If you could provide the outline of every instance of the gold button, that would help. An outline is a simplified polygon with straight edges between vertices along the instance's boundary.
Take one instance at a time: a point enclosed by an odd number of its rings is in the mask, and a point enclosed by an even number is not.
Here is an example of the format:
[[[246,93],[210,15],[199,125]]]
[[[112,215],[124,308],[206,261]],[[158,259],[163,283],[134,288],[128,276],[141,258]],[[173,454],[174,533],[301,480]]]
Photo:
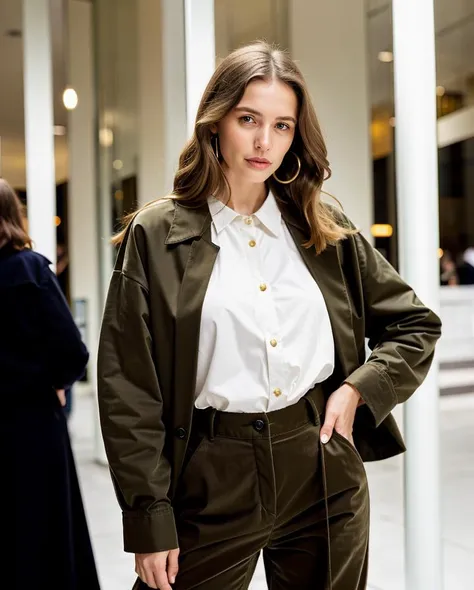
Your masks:
[[[254,247],[256,246],[256,241],[254,240],[250,240],[249,242],[249,246],[253,248]]]
[[[260,290],[263,292],[264,291],[266,291],[267,287],[267,285],[265,284],[261,284],[260,286]]]
[[[273,394],[277,397],[279,397],[282,393],[281,389],[277,388],[276,387],[273,391]]]
[[[277,341],[276,339],[272,339],[271,341],[270,339],[270,343],[272,347],[276,347],[277,345]]]
[[[245,222],[247,225],[251,225],[253,220],[252,219],[251,217],[247,217],[245,220]]]

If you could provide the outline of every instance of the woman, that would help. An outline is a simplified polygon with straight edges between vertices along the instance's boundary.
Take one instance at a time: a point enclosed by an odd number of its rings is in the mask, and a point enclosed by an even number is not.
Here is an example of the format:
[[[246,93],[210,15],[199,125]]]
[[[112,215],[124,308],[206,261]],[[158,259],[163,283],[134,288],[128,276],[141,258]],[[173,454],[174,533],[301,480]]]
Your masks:
[[[83,374],[88,360],[88,353],[47,259],[32,250],[32,243],[24,228],[21,203],[12,188],[0,178],[0,386],[2,406],[1,430],[5,461],[3,474],[12,514],[11,526],[3,529],[5,539],[15,539],[15,565],[11,567],[15,577],[15,587],[32,586],[40,589],[97,590],[99,585],[64,413],[62,407],[65,402],[64,390]]]
[[[149,205],[135,215],[115,241],[121,244],[110,287],[101,333],[99,363],[99,397],[103,434],[117,495],[123,511],[125,550],[136,554],[137,588],[224,590],[247,589],[261,550],[271,590],[306,589],[358,590],[366,587],[369,503],[363,460],[383,459],[405,450],[390,410],[411,395],[428,372],[441,323],[340,212],[320,201],[322,183],[330,174],[324,142],[302,73],[286,54],[262,42],[239,49],[222,61],[206,88],[197,115],[194,134],[181,155],[172,196]],[[365,365],[365,336],[374,351]]]

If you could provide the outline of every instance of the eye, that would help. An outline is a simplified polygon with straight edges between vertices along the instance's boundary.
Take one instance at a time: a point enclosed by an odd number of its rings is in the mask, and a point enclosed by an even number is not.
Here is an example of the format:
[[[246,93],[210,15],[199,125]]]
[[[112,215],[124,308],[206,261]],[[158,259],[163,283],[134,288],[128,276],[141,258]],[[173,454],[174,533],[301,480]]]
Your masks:
[[[240,117],[239,120],[244,123],[250,123],[255,122],[253,118],[249,115],[247,115]]]
[[[279,122],[281,123],[277,123],[277,128],[281,130],[289,130],[290,128],[290,126],[285,123]]]

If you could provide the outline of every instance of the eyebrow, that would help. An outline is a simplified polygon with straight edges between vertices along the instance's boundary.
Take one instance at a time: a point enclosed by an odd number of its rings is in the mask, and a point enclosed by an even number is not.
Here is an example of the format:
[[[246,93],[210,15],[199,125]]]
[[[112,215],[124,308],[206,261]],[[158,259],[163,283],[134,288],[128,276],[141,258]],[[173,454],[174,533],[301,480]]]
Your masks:
[[[251,113],[257,116],[263,117],[263,114],[256,110],[252,108],[243,106],[241,107],[235,107],[235,111],[241,112],[243,111]],[[294,123],[296,126],[297,122],[294,117],[288,116],[281,116],[276,118],[279,120],[286,121],[290,121]]]

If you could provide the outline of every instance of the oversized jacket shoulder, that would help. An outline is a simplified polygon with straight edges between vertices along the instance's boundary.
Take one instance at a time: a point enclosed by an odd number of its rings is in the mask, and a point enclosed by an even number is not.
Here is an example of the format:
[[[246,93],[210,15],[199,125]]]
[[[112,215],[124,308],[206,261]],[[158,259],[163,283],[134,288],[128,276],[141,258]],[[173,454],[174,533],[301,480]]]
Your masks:
[[[148,288],[147,274],[146,270],[147,264],[147,253],[150,246],[150,240],[156,243],[164,244],[173,222],[176,206],[174,200],[167,197],[159,200],[151,202],[137,213],[129,226],[122,243],[115,264],[115,270],[121,272],[129,278],[134,280],[141,284],[144,288]]]

